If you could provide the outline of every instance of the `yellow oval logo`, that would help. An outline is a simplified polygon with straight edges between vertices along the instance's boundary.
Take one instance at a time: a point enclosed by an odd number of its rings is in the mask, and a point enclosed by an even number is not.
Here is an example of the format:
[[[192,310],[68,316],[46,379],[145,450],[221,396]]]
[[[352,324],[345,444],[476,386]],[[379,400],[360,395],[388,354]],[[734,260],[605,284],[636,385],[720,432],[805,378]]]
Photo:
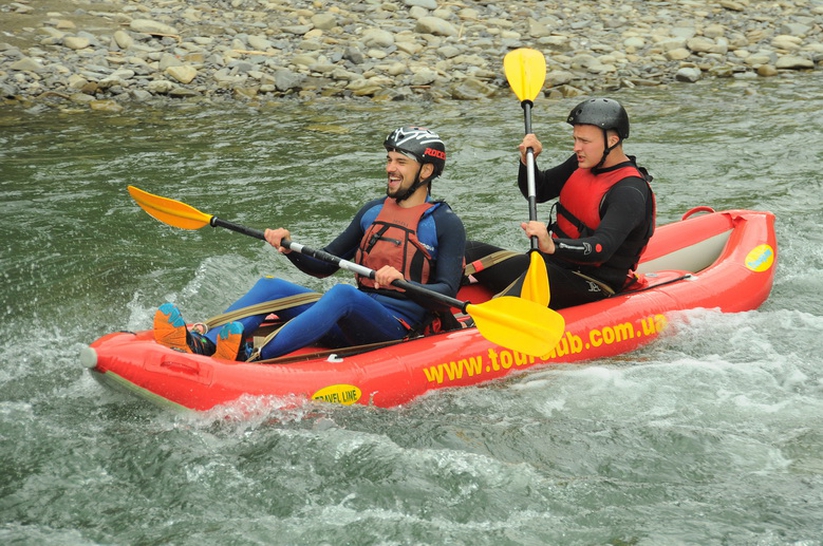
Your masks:
[[[775,259],[775,253],[771,246],[767,244],[763,244],[756,247],[749,252],[746,258],[745,263],[746,267],[755,272],[764,272],[771,268]]]
[[[312,400],[317,400],[345,405],[350,405],[358,402],[361,397],[361,390],[356,386],[345,384],[338,384],[325,387],[315,392],[312,396]]]

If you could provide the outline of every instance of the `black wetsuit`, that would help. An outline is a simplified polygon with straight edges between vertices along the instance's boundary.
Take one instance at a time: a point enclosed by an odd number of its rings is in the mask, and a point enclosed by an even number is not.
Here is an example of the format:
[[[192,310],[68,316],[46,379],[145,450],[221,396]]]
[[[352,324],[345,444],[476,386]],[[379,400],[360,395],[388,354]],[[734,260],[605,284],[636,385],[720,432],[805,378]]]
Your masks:
[[[556,252],[551,255],[540,254],[545,258],[549,275],[551,296],[550,307],[557,309],[602,299],[625,288],[630,283],[630,274],[653,231],[655,211],[654,197],[649,185],[650,177],[640,168],[641,177],[629,176],[614,184],[602,198],[599,209],[601,221],[591,233],[583,232],[579,238],[557,237],[557,222],[551,222],[549,227],[555,234]],[[506,260],[474,275],[478,280],[497,292],[508,289],[506,293],[515,295],[519,294],[523,275],[530,265],[527,253]],[[555,167],[542,171],[535,167],[536,202],[545,202],[558,197],[563,187],[578,167],[576,158],[573,154],[568,160]],[[467,244],[467,264],[500,248],[471,240]],[[521,162],[518,183],[523,196],[528,196],[526,168]],[[634,158],[629,162],[594,172],[598,174],[634,164]]]

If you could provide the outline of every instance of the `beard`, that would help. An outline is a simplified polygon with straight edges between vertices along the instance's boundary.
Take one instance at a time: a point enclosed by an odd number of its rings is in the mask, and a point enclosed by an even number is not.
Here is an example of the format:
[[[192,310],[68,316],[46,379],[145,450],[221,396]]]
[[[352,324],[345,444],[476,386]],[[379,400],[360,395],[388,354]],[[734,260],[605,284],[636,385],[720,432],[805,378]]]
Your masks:
[[[392,189],[389,187],[386,188],[386,193],[387,197],[394,198],[399,197],[397,196],[403,195],[406,190],[402,186],[394,189]]]

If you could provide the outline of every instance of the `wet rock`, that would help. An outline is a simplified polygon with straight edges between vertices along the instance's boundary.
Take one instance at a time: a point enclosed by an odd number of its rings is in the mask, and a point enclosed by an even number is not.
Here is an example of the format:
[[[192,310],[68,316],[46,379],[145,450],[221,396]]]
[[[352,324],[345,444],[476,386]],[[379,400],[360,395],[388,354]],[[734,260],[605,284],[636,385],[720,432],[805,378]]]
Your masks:
[[[457,36],[458,32],[454,25],[438,17],[427,16],[421,18],[418,20],[414,30],[419,33],[446,36]]]
[[[15,71],[25,71],[37,73],[42,71],[44,67],[42,61],[28,57],[26,57],[11,63],[8,69]]]
[[[165,73],[172,77],[180,83],[187,84],[194,80],[197,75],[197,70],[193,67],[189,65],[178,65],[174,66],[170,66],[166,68]]]
[[[813,69],[815,65],[811,59],[792,55],[786,55],[778,58],[775,64],[775,68],[780,69]]]
[[[684,67],[679,69],[676,73],[675,77],[677,81],[693,83],[699,80],[701,76],[701,72],[699,69],[690,67]]]
[[[90,46],[91,44],[90,40],[86,38],[74,36],[68,36],[63,39],[63,45],[70,49],[77,50],[84,49]]]
[[[0,81],[0,97],[5,98],[14,98],[18,93],[18,88],[13,84],[7,81]]]
[[[122,105],[113,100],[93,100],[88,102],[90,109],[98,111],[110,112],[114,113],[122,111],[124,109]]]
[[[130,24],[130,29],[136,32],[152,35],[174,35],[178,34],[177,29],[169,25],[159,22],[147,19],[133,19]]]
[[[765,64],[758,67],[756,71],[759,76],[764,77],[772,77],[777,75],[778,71],[776,67],[770,64]]]

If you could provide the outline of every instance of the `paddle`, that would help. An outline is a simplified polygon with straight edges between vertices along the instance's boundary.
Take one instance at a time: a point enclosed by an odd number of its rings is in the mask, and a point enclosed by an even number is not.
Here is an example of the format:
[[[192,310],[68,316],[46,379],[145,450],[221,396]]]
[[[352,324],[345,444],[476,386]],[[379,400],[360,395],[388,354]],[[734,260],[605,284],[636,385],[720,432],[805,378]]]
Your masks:
[[[531,133],[531,108],[535,99],[543,87],[546,74],[546,64],[543,54],[533,49],[521,48],[509,52],[504,58],[504,70],[508,83],[520,101],[524,111],[525,125],[525,134]],[[521,297],[548,307],[550,299],[550,292],[546,265],[538,250],[538,237],[531,237],[530,265],[526,273],[521,291]],[[529,221],[537,220],[534,151],[529,146],[526,155],[529,213]]]
[[[479,332],[491,342],[518,352],[538,357],[548,355],[563,335],[565,320],[559,313],[526,299],[511,297],[499,297],[477,305],[447,296],[405,280],[394,280],[393,285],[422,297],[459,309],[473,319]],[[265,241],[264,232],[224,220],[202,212],[187,204],[171,199],[152,194],[130,185],[128,189],[131,196],[149,215],[162,222],[178,228],[196,230],[206,226],[221,227]],[[283,240],[281,246],[321,260],[332,263],[343,269],[374,279],[377,272],[361,265],[345,260],[321,250],[315,250],[292,241]]]

